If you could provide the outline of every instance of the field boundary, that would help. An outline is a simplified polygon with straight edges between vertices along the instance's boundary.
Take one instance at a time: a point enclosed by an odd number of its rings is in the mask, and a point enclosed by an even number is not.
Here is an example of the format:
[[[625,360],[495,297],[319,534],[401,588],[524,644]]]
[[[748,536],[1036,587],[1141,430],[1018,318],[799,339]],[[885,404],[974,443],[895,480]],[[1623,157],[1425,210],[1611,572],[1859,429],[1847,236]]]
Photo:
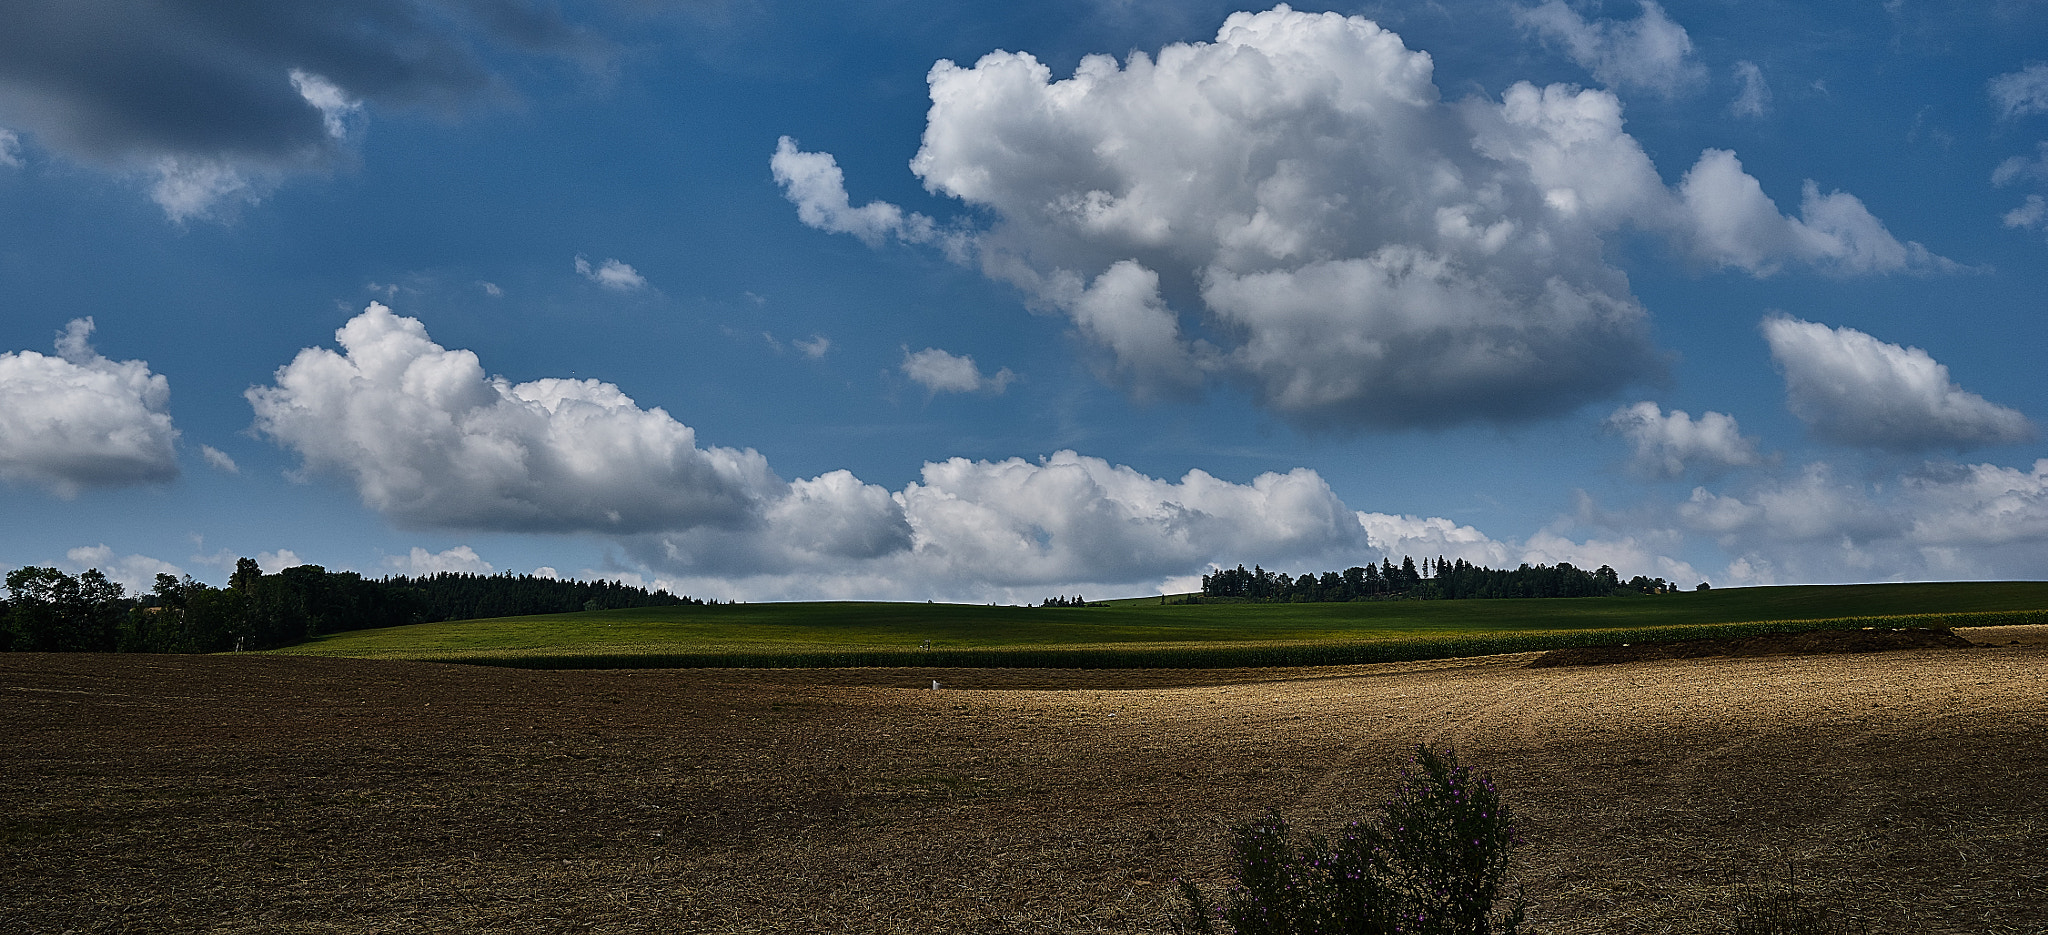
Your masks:
[[[1960,627],[2048,624],[2048,609],[1774,620],[1639,628],[1490,633],[1448,637],[1419,637],[1376,640],[1294,641],[1228,645],[1172,644],[1143,647],[1028,647],[621,653],[585,652],[508,653],[496,651],[424,654],[403,657],[415,661],[530,669],[803,668],[901,668],[906,667],[1120,669],[1165,668],[1196,669],[1323,666],[1420,661],[1632,643],[1665,643],[1699,639],[1725,639],[1837,629],[1888,628],[1952,629]]]

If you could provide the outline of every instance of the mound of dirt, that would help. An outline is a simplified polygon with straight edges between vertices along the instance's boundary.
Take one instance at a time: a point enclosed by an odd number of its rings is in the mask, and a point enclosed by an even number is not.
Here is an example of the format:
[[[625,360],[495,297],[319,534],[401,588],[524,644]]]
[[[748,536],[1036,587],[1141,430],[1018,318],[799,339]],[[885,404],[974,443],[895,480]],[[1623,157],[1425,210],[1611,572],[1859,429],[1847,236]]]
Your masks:
[[[1969,648],[1976,644],[1945,629],[1912,628],[1894,629],[1867,628],[1846,630],[1823,630],[1794,633],[1770,634],[1727,640],[1695,640],[1667,643],[1643,643],[1550,650],[1527,665],[1531,668],[1614,664],[1649,660],[1872,652],[1911,649]]]

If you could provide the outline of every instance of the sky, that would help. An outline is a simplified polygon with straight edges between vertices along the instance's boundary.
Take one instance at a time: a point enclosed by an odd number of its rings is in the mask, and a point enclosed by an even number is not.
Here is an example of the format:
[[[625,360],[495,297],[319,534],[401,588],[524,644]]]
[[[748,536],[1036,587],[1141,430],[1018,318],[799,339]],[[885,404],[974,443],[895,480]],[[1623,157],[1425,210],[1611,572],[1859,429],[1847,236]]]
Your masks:
[[[0,563],[100,569],[135,590],[163,572],[223,584],[238,557],[379,575],[451,571],[605,577],[705,598],[1015,602],[1187,591],[1217,565],[1316,573],[1401,555],[1613,568],[1685,586],[2048,577],[2048,2],[1506,1],[1259,6],[1189,0],[801,3],[778,0],[340,0],[301,6],[246,0],[15,0],[0,41]]]

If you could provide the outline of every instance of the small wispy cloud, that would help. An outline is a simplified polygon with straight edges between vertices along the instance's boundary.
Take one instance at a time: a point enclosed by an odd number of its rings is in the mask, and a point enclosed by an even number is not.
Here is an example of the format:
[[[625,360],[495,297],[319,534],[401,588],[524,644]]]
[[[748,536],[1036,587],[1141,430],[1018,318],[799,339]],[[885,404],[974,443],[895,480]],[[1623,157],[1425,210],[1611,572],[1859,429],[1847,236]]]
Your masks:
[[[2035,113],[2048,113],[2048,63],[2033,63],[2018,71],[1999,75],[1989,80],[1987,84],[1988,93],[1999,109],[2002,118],[2011,119]]]
[[[607,259],[594,267],[585,256],[578,255],[574,262],[576,272],[602,287],[619,291],[633,291],[647,287],[647,280],[630,265],[616,259]]]
[[[1587,20],[1563,0],[1551,0],[1539,6],[1514,10],[1521,25],[1560,47],[1569,59],[1592,72],[1596,79],[1611,87],[1635,87],[1673,97],[1704,82],[1706,71],[1695,59],[1693,45],[1686,30],[1667,16],[1660,5],[1650,0],[1641,1],[1641,15],[1633,20]]]
[[[200,448],[200,453],[204,461],[213,468],[231,474],[239,474],[239,468],[231,457],[218,449],[202,444]]]
[[[2018,229],[2035,230],[2048,226],[2048,200],[2037,194],[2029,194],[2021,205],[2003,215],[2002,219],[2005,226]]]
[[[1760,67],[1751,61],[1743,60],[1736,63],[1733,72],[1739,87],[1738,94],[1730,105],[1730,111],[1738,117],[1761,118],[1767,115],[1772,99],[1772,94]]]

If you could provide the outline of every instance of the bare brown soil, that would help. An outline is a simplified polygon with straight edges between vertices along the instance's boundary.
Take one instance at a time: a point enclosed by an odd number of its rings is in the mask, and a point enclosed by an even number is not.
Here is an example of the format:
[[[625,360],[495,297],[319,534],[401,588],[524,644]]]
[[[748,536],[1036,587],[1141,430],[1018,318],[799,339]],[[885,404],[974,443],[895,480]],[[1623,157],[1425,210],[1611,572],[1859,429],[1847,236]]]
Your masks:
[[[1271,809],[1314,828],[1366,816],[1415,742],[1455,742],[1464,760],[1490,768],[1527,828],[1517,859],[1541,932],[1726,932],[1738,885],[1790,866],[1815,899],[1884,932],[1991,935],[2048,933],[2048,626],[1962,631],[1978,648],[1656,660],[1586,667],[1526,668],[1536,655],[1328,669],[1110,672],[939,670],[545,672],[313,658],[0,655],[0,933],[801,932],[861,933],[1162,932],[1165,884],[1177,876],[1220,881],[1227,826]]]
[[[1975,644],[1949,630],[1921,628],[1865,628],[1761,635],[1737,639],[1692,640],[1664,643],[1644,643],[1560,649],[1546,652],[1528,664],[1533,668],[1579,665],[1598,665],[1664,659],[1692,659],[1708,657],[1750,657],[1774,655],[1877,652],[1910,649],[1968,648]]]

